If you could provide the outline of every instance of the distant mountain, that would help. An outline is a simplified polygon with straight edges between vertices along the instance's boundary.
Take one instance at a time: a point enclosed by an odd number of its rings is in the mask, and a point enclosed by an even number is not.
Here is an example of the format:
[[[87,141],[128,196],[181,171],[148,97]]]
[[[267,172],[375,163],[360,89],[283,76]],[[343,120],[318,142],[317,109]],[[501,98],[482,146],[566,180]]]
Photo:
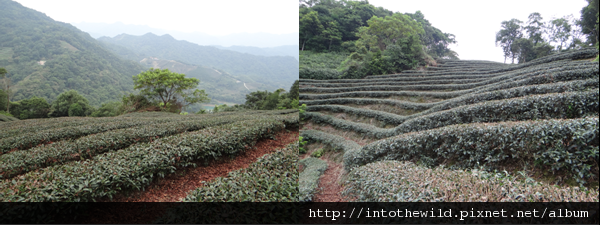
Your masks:
[[[247,46],[233,46],[229,47],[215,46],[214,47],[221,49],[233,51],[255,55],[266,56],[291,56],[299,60],[299,45],[285,45],[287,46],[282,46],[267,48],[262,48]]]
[[[112,37],[122,34],[126,34],[138,36],[148,33],[152,33],[158,35],[168,34],[179,40],[184,40],[201,45],[234,46],[232,45],[243,46],[252,46],[264,48],[269,47],[275,47],[289,45],[298,45],[299,33],[285,34],[251,33],[242,33],[218,36],[198,32],[190,33],[168,30],[158,29],[143,25],[129,25],[118,22],[113,24],[99,23],[74,23],[73,25],[84,31],[89,33],[93,38],[99,38],[103,36]]]
[[[298,61],[294,58],[290,56],[283,57],[279,56],[273,57],[259,56],[219,49],[215,47],[206,46],[202,46],[186,41],[179,41],[168,35],[159,36],[149,33],[142,36],[136,36],[124,34],[112,38],[106,37],[99,38],[98,40],[104,43],[106,47],[122,57],[140,62],[146,58],[151,57],[168,60],[173,60],[188,64],[201,66],[205,68],[218,68],[225,72],[246,85],[251,91],[262,90],[268,90],[273,91],[279,88],[289,89],[293,82],[298,79]],[[221,88],[227,88],[227,86],[221,86]],[[188,75],[193,73],[187,72]]]
[[[43,97],[50,101],[55,99],[60,93],[70,89],[76,90],[84,96],[94,105],[113,100],[118,100],[120,95],[132,90],[133,82],[131,77],[146,69],[138,63],[122,59],[105,48],[95,39],[86,33],[69,24],[55,21],[43,13],[27,8],[16,2],[8,0],[0,0],[0,7],[2,11],[0,15],[0,67],[6,68],[13,84],[11,88],[14,94],[11,100],[16,101],[34,96]]]

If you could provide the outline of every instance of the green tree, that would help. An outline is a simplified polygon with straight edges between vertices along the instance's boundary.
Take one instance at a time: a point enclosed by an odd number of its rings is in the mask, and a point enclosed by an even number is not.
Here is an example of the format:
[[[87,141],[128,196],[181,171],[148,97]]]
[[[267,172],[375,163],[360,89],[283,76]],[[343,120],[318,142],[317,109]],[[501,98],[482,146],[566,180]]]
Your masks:
[[[581,16],[579,21],[576,25],[580,26],[583,34],[587,35],[587,43],[593,45],[598,44],[598,27],[597,29],[598,22],[597,18],[598,18],[599,9],[598,8],[599,0],[587,0],[588,5],[581,9]],[[596,20],[593,18],[596,17]]]
[[[74,103],[70,105],[68,112],[68,116],[70,117],[79,116],[85,116],[83,108],[80,104],[76,103]]]
[[[499,43],[503,50],[505,58],[505,64],[507,56],[508,57],[512,58],[512,63],[514,63],[514,60],[518,55],[516,51],[516,48],[512,47],[513,43],[518,39],[522,37],[522,33],[521,28],[522,21],[516,19],[512,19],[509,21],[503,21],[501,24],[502,29],[496,33],[496,47]]]
[[[5,91],[4,92],[6,96],[6,112],[9,113],[10,113],[10,79],[5,75],[8,73],[6,69],[1,67],[0,68],[0,76],[1,76],[3,80],[5,85],[4,86]]]
[[[204,90],[200,90],[196,89],[200,81],[195,78],[185,78],[185,74],[182,74],[171,72],[167,69],[164,70],[151,68],[150,70],[141,73],[137,75],[133,76],[135,90],[140,90],[141,94],[153,99],[160,101],[163,108],[166,109],[170,105],[181,104],[182,107],[192,104],[209,102],[210,100]],[[194,92],[190,89],[195,89]]]
[[[545,41],[543,38],[543,33],[545,25],[545,24],[542,17],[540,13],[536,12],[535,13],[531,13],[528,18],[529,18],[528,24],[525,28],[526,31],[529,39],[533,42],[533,45],[537,45],[537,44]]]
[[[333,42],[333,41],[337,42],[341,41],[342,35],[341,37],[341,32],[340,32],[338,27],[339,27],[338,23],[335,21],[329,21],[331,22],[327,23],[327,28],[323,31],[322,35],[323,35],[325,39],[329,40],[329,45],[328,50],[331,50],[331,45]]]
[[[121,114],[122,102],[109,102],[107,103],[103,103],[99,109],[92,113],[91,116],[94,117],[113,117]]]
[[[0,89],[0,111],[5,111],[7,106],[7,94],[3,91],[5,90]]]
[[[563,48],[563,46],[566,46],[567,42],[571,36],[572,27],[567,18],[563,17],[564,18],[558,18],[550,21],[550,23],[548,29],[548,34],[550,37],[550,41],[559,44],[556,49],[560,52]]]
[[[50,104],[43,98],[34,96],[30,98],[20,101],[19,112],[18,117],[23,120],[25,119],[42,118],[47,118],[50,110]]]
[[[89,105],[89,101],[75,90],[70,90],[60,94],[57,99],[52,102],[48,116],[51,117],[64,117],[72,115],[76,115],[74,113],[70,113],[72,107],[77,116],[85,116],[90,115],[94,111],[93,107]],[[77,106],[73,106],[74,104],[78,105],[82,109],[79,112]]]
[[[301,50],[303,51],[306,43],[311,39],[316,36],[318,36],[322,32],[324,28],[320,21],[318,16],[318,12],[314,11],[312,11],[307,14],[301,17],[300,20],[299,35],[301,39],[299,40],[302,42],[302,46]]]
[[[296,80],[291,87],[289,93],[289,97],[292,99],[299,99],[299,80]]]
[[[392,16],[388,16],[384,18],[374,16],[367,21],[369,27],[360,27],[358,31],[359,40],[357,42],[357,48],[364,46],[370,51],[375,52],[379,49],[381,51],[385,51],[389,45],[394,45],[403,38],[407,38],[413,36],[417,36],[424,33],[423,28],[414,20],[409,16],[397,13]],[[420,47],[420,42],[414,43]]]

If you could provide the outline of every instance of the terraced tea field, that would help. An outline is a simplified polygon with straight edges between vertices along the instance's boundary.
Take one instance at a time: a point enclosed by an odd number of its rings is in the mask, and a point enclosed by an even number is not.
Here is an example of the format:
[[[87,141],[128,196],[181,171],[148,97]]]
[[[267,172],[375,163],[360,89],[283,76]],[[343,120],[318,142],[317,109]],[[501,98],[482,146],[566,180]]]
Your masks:
[[[250,197],[233,194],[207,199],[198,194],[212,185],[203,188],[200,180],[185,180],[187,173],[201,177],[219,178],[229,176],[219,163],[230,163],[232,168],[244,163],[250,164],[249,157],[260,157],[264,154],[283,154],[298,146],[298,110],[280,110],[276,111],[256,111],[183,116],[175,114],[159,113],[137,113],[111,118],[66,118],[40,119],[5,122],[0,124],[0,202],[22,202],[111,201],[115,199],[123,201],[220,201],[249,199]],[[252,194],[251,201],[297,201],[297,174],[287,172],[280,176],[269,176],[270,180],[264,177],[260,169],[244,173],[246,181],[259,180],[263,183],[273,182],[291,184],[274,191],[262,191],[258,185],[251,190],[262,194]],[[170,195],[171,187],[160,189],[162,179],[169,176],[179,178],[171,180],[178,186],[184,186],[189,189],[200,188],[187,197],[185,192],[175,194],[183,195],[179,200]],[[272,149],[268,141],[275,141],[281,150]],[[284,161],[279,157],[271,157],[289,165],[290,160]],[[136,194],[133,200],[126,196]],[[217,175],[210,171],[216,171],[223,174]],[[295,163],[285,168],[295,167]],[[201,170],[189,170],[197,167]]]
[[[522,64],[512,65],[486,61],[464,60],[440,60],[437,67],[408,71],[398,74],[371,76],[358,80],[345,79],[329,80],[300,80],[300,103],[307,105],[306,112],[301,114],[301,135],[308,143],[304,147],[309,152],[301,156],[300,193],[301,201],[573,201],[598,201],[598,147],[599,73],[598,62],[590,62],[599,52],[595,49],[584,49],[552,55]],[[321,160],[306,159],[321,155]]]

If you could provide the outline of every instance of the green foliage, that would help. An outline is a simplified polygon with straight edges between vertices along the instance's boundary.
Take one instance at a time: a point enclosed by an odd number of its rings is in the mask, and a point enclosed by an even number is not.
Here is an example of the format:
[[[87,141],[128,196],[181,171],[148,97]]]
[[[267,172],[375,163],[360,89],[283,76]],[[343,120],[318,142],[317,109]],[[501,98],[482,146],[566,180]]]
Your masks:
[[[121,100],[121,104],[119,108],[119,112],[126,113],[128,113],[143,110],[154,108],[158,108],[158,104],[150,102],[144,95],[138,94],[129,93],[128,95],[124,95]]]
[[[115,102],[117,101],[113,102],[103,103],[100,108],[99,108],[90,115],[93,117],[112,117],[117,116],[121,114],[122,102]]]
[[[88,100],[84,97],[79,94],[76,90],[70,90],[60,94],[53,102],[52,102],[48,116],[53,117],[76,116],[86,116],[91,114],[94,110],[92,106],[90,106]]]
[[[84,112],[82,107],[78,103],[74,103],[70,105],[68,112],[68,116],[84,116]]]
[[[0,89],[0,110],[1,110],[5,111],[7,106],[7,95],[4,90]]]
[[[185,78],[185,74],[174,73],[166,69],[162,70],[153,68],[145,72],[139,74],[133,77],[135,90],[140,90],[140,94],[146,96],[151,99],[155,99],[161,102],[163,109],[168,107],[168,104],[186,106],[191,104],[207,102],[210,100],[204,91],[204,90],[195,89],[199,83],[200,81],[195,78]],[[189,89],[194,89],[194,91],[190,91]],[[179,106],[179,111],[182,109]]]
[[[587,39],[586,43],[589,44],[594,45],[598,44],[598,15],[599,10],[598,8],[599,0],[587,0],[588,4],[580,11],[581,15],[580,19],[577,25],[582,28],[582,33],[586,35]],[[596,21],[594,21],[594,17],[596,17]]]
[[[322,149],[315,150],[311,155],[313,157],[318,158],[322,156],[324,152],[324,149],[320,148]]]
[[[301,136],[299,136],[299,154],[304,154],[306,153],[306,149],[302,148],[307,144],[307,141],[303,141],[303,137]]]
[[[50,110],[50,104],[43,98],[34,96],[29,99],[19,101],[19,105],[16,107],[11,107],[11,111],[19,114],[19,118],[22,120],[26,119],[41,118],[47,118]]]

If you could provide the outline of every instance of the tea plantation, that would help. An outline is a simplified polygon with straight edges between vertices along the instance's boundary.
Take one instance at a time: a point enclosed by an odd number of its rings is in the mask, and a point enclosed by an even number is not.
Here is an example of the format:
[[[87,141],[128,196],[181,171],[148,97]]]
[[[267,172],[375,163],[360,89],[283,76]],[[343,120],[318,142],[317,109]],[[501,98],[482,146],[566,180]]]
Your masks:
[[[487,61],[465,60],[439,60],[436,67],[405,71],[399,74],[368,76],[364,79],[300,80],[300,104],[307,104],[306,112],[301,113],[301,136],[311,144],[317,143],[343,155],[343,196],[359,201],[598,201],[598,158],[599,64],[591,61],[599,52],[594,48],[563,52],[524,63],[511,65]],[[299,193],[304,197],[312,193]],[[309,189],[301,186],[300,191]]]
[[[298,110],[279,110],[275,111],[261,111],[229,112],[199,115],[183,115],[164,113],[133,113],[118,117],[104,118],[77,117],[27,120],[0,123],[0,202],[38,202],[93,201],[110,198],[123,191],[143,190],[154,180],[182,169],[223,157],[233,157],[253,146],[261,139],[273,138],[281,131],[298,129],[299,122]],[[288,201],[293,197],[297,199],[297,193],[289,192],[298,189],[292,185],[284,190],[273,193],[266,193],[264,198],[256,198],[263,201]],[[250,180],[253,175],[259,177],[265,166],[245,174]],[[289,180],[290,185],[296,181],[294,176],[284,176],[275,181],[279,183]],[[295,164],[290,164],[289,168],[296,168]],[[239,199],[247,199],[243,195]]]

